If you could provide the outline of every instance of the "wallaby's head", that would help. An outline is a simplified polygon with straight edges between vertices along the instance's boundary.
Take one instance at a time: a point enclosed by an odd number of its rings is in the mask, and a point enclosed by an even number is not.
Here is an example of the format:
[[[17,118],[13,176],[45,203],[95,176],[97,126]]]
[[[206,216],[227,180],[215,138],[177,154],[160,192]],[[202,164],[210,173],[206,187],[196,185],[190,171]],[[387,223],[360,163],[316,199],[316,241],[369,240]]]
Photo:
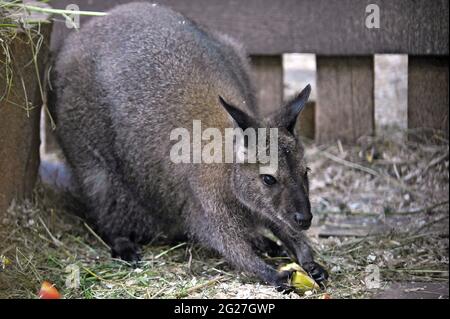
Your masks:
[[[227,103],[222,97],[220,100],[223,106],[233,119],[236,125],[243,129],[245,133],[246,128],[266,128],[266,134],[257,134],[256,140],[266,139],[267,148],[271,151],[264,154],[276,151],[278,158],[277,168],[266,170],[268,164],[263,164],[259,155],[262,150],[258,148],[256,163],[233,163],[231,181],[234,194],[241,203],[264,220],[275,225],[288,233],[292,233],[310,228],[312,217],[309,198],[308,171],[304,157],[304,150],[299,140],[294,134],[294,127],[299,114],[307,102],[311,89],[309,84],[301,93],[283,107],[262,119],[258,119],[240,110],[236,107]],[[269,128],[276,128],[278,135],[278,146],[274,148],[270,136]],[[244,151],[249,151],[251,139],[245,134]]]

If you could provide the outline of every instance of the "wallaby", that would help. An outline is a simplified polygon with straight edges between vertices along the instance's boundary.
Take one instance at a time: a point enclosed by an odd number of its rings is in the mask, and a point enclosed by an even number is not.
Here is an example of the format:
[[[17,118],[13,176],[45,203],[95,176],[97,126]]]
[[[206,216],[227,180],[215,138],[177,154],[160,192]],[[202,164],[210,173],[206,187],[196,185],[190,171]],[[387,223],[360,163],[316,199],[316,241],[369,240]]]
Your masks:
[[[319,283],[327,279],[327,272],[314,261],[312,252],[303,233],[310,226],[312,218],[309,199],[308,174],[302,145],[294,133],[295,120],[309,97],[310,86],[306,87],[298,96],[275,112],[264,116],[258,108],[251,85],[249,64],[243,48],[231,38],[207,30],[168,8],[146,3],[132,3],[115,7],[107,16],[94,18],[68,37],[57,55],[51,75],[52,89],[49,100],[55,116],[57,138],[68,163],[79,200],[86,206],[88,219],[102,238],[111,246],[113,255],[129,261],[139,260],[139,247],[161,234],[168,240],[193,239],[220,253],[234,266],[257,276],[265,282],[287,289],[289,272],[280,273],[257,253],[266,241],[258,230],[262,228],[270,229],[295,256],[304,269]],[[175,128],[191,129],[193,120],[201,120],[203,126],[223,130],[230,127],[249,128],[278,128],[278,170],[273,174],[260,174],[260,163],[173,163],[169,155],[174,142],[168,137]]]

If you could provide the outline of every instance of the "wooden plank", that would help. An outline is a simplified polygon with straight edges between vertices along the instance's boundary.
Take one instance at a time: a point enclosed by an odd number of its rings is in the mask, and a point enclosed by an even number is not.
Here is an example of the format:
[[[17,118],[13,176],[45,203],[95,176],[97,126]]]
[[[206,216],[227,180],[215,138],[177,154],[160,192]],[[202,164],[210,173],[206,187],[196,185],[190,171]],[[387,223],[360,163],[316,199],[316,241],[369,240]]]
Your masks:
[[[337,140],[351,143],[356,141],[360,136],[373,134],[374,130],[374,85],[373,56],[367,57],[329,57],[317,56],[317,89],[316,124],[316,140],[319,142],[327,142]]]
[[[256,97],[262,112],[266,113],[281,107],[283,99],[283,77],[282,56],[252,56],[251,60],[253,75],[253,83],[256,90]]]
[[[367,55],[377,53],[402,53],[420,55],[449,55],[448,41],[449,33],[449,0],[342,0],[338,1],[328,0],[285,0],[281,1],[263,0],[248,0],[244,2],[232,0],[150,0],[148,1],[167,5],[182,13],[201,24],[228,34],[243,42],[251,54],[269,55],[293,52],[314,53],[325,55]],[[93,1],[89,0],[62,0],[51,3],[58,8],[63,8],[69,4],[78,4],[82,10],[106,10],[118,4],[130,2],[130,0]],[[370,29],[365,26],[366,6],[373,3],[380,7],[380,29]],[[69,31],[62,22],[55,24],[54,43],[56,48]],[[82,24],[88,18],[82,17]]]
[[[49,40],[51,25],[43,24],[40,31],[44,39],[37,57],[37,64],[40,72],[39,76],[36,72],[34,63],[29,63],[33,60],[27,35],[21,32],[11,43],[11,56],[13,56],[13,84],[8,98],[0,99],[0,218],[14,198],[22,198],[31,194],[36,179],[39,162],[39,121],[42,98],[38,83],[38,75],[43,83],[43,75],[48,54]],[[4,76],[5,72],[4,63],[0,68],[0,88],[2,95],[6,85]],[[29,111],[25,109],[27,100],[29,104]],[[5,61],[4,57],[0,53],[0,60]],[[36,36],[34,41],[39,40]]]
[[[444,131],[448,137],[449,131],[449,72],[448,57],[437,57],[409,56],[408,61],[408,126],[410,129],[421,128],[430,128]]]
[[[370,298],[372,299],[444,299],[449,299],[449,287],[448,283],[444,282],[437,281],[433,282],[420,282],[407,281],[403,282],[398,282],[383,284],[379,290],[376,290],[375,294]]]

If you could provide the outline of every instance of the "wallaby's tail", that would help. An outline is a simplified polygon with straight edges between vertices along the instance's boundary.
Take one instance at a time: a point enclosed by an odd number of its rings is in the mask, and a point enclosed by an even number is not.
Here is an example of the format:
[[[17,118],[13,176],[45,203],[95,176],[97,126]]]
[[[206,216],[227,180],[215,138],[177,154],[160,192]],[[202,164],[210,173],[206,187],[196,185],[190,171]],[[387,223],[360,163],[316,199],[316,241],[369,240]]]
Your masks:
[[[51,81],[51,72],[46,72],[45,81],[44,80],[45,86],[44,106],[41,113],[40,132],[40,138],[41,142],[40,151],[40,163],[39,174],[42,182],[46,185],[56,190],[60,190],[65,192],[70,191],[73,186],[72,175],[68,166],[63,157],[61,149],[57,141],[54,129],[55,127],[55,107],[56,99],[55,92],[52,88]],[[50,59],[49,65],[53,65],[54,56],[53,55]]]
[[[50,72],[47,71],[45,81],[45,91],[44,106],[41,113],[40,134],[41,145],[40,148],[40,158],[39,175],[42,185],[53,194],[58,205],[61,204],[62,207],[69,210],[78,215],[83,215],[85,210],[83,205],[80,200],[79,189],[70,168],[65,159],[56,137],[54,127],[56,123],[55,112],[56,95],[51,85]]]
[[[53,156],[46,155],[41,158],[39,170],[39,175],[41,183],[49,193],[57,206],[62,208],[80,217],[85,217],[86,209],[80,198],[80,193],[75,180],[70,169],[70,168],[66,162]]]
[[[56,159],[52,159],[48,156],[44,156],[41,160],[39,170],[39,175],[41,180],[43,184],[57,191],[66,192],[74,192],[75,190],[71,172],[69,168],[66,163],[60,160]]]

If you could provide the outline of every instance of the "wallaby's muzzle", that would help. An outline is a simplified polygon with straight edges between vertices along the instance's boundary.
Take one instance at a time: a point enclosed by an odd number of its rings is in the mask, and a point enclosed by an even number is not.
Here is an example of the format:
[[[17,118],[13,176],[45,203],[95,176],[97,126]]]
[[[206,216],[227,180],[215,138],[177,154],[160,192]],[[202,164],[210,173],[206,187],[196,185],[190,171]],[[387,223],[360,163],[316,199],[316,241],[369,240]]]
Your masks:
[[[301,229],[304,230],[308,229],[311,225],[311,223],[313,216],[309,213],[296,212],[295,214],[294,212],[294,219]]]

